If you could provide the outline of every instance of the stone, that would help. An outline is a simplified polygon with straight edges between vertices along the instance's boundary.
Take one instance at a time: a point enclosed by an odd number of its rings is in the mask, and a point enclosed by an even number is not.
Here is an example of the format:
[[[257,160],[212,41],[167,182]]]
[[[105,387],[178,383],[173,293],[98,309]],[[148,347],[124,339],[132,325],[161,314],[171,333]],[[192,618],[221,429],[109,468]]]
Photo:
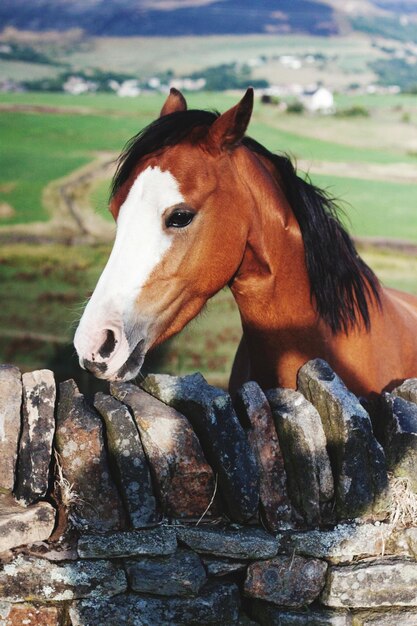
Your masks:
[[[417,378],[412,378],[406,380],[399,386],[392,391],[392,395],[398,396],[406,400],[417,404]]]
[[[36,606],[24,603],[26,604],[9,604],[7,612],[8,613],[3,616],[0,611],[0,626],[61,626],[62,622],[62,609],[54,606]]]
[[[121,558],[140,555],[157,556],[173,554],[177,548],[177,540],[175,531],[172,527],[166,526],[162,526],[157,528],[138,531],[110,533],[106,535],[84,535],[79,538],[77,549],[80,558]]]
[[[8,601],[14,603],[29,601],[34,602],[55,602],[88,597],[97,597],[114,595],[124,592],[127,586],[125,574],[122,567],[110,561],[80,561],[65,563],[54,563],[41,559],[19,555],[10,562],[0,565],[0,601]]]
[[[117,476],[123,501],[130,520],[130,525],[134,528],[141,528],[157,522],[157,504],[154,496],[150,471],[137,428],[128,408],[114,398],[103,393],[97,393],[95,396],[94,405],[104,419],[106,426],[107,443],[110,461],[117,470]]]
[[[417,606],[417,563],[412,561],[402,561],[387,559],[379,559],[374,561],[342,566],[330,566],[325,587],[321,597],[321,602],[330,607],[369,608],[396,606]]]
[[[119,383],[111,386],[111,393],[130,407],[133,413],[147,457],[151,466],[164,516],[178,519],[185,518],[198,518],[207,510],[208,514],[219,515],[218,505],[210,505],[215,489],[214,475],[204,456],[198,439],[187,419],[175,409],[168,406],[133,384]]]
[[[396,477],[406,477],[409,481],[410,489],[417,494],[417,405],[401,397],[388,394],[383,394],[382,400],[383,410],[383,420],[385,428],[385,447],[388,469]]]
[[[52,455],[52,446],[55,429],[55,414],[56,387],[53,372],[45,369],[28,373],[22,375],[23,389],[23,426],[20,441],[17,470],[17,476],[14,492],[19,502],[26,506],[33,503],[46,495],[49,483],[49,474]]]
[[[198,556],[193,552],[181,549],[174,554],[164,557],[142,557],[138,560],[125,562],[125,567],[130,587],[133,591],[146,594],[168,596],[196,596],[207,579],[205,570]]]
[[[274,389],[267,393],[283,453],[288,479],[288,488],[293,504],[309,526],[319,525],[330,517],[331,504],[334,493],[334,486],[331,468],[326,446],[326,441],[320,417],[317,411],[304,397],[301,393],[290,389]]]
[[[320,359],[315,359],[305,364],[298,372],[298,388],[317,409],[321,417],[327,441],[327,447],[335,478],[336,510],[338,519],[347,519],[362,516],[385,514],[385,502],[387,486],[387,475],[384,451],[374,436],[370,418],[356,396],[350,392],[326,362]]]
[[[357,558],[382,555],[387,552],[387,544],[391,531],[389,524],[366,524],[342,523],[330,530],[313,530],[294,532],[296,531],[278,533],[277,538],[280,542],[279,553],[283,552],[287,554],[296,554],[329,560],[335,563],[352,561]]]
[[[392,554],[410,557],[415,560],[417,560],[417,526],[406,528],[392,529],[392,533],[387,538],[385,549],[385,554]]]
[[[10,365],[0,365],[0,492],[11,491],[14,487],[18,448],[18,444],[21,427],[21,416],[22,388],[21,375],[18,368]]]
[[[73,561],[79,558],[77,551],[77,538],[75,537],[75,533],[68,533],[64,536],[60,536],[57,541],[43,541],[32,544],[23,550],[26,555],[44,559],[55,562],[68,561]]]
[[[5,626],[5,620],[8,616],[13,605],[11,603],[7,602],[1,602],[0,600],[0,626]]]
[[[372,611],[355,613],[353,621],[353,626],[416,626],[417,622],[417,610],[408,611],[410,610],[395,610],[395,609],[388,612]]]
[[[246,422],[251,426],[248,432],[248,440],[257,459],[260,475],[260,513],[266,529],[273,532],[284,526],[291,526],[292,514],[292,508],[287,492],[287,478],[285,470],[283,456],[268,401],[264,393],[256,382],[250,381],[242,386],[238,393],[235,401],[240,409],[239,414],[241,421]]]
[[[259,623],[254,621],[249,618],[247,614],[241,611],[239,614],[238,623],[237,621],[237,626],[259,626]]]
[[[327,563],[317,559],[308,559],[295,555],[290,556],[278,556],[270,560],[255,562],[249,565],[244,586],[244,594],[248,597],[256,598],[276,604],[295,608],[310,604],[318,597],[324,585],[327,567]]]
[[[245,559],[265,559],[270,558],[276,555],[278,551],[278,542],[275,537],[260,529],[256,529],[248,527],[231,530],[222,530],[208,526],[194,527],[181,527],[179,525],[176,529],[178,540],[186,545],[193,550],[199,553],[222,556],[238,560]]]
[[[403,528],[395,528],[390,523],[362,523],[342,523],[329,530],[319,530],[313,529],[305,531],[288,531],[277,533],[276,537],[279,543],[279,553],[290,554],[298,554],[327,560],[335,564],[349,562],[356,559],[388,555],[408,557],[417,560],[417,527]]]
[[[246,569],[247,565],[246,561],[238,561],[231,559],[224,558],[222,559],[208,556],[204,556],[202,559],[205,567],[209,576],[214,576],[219,577],[240,572]]]
[[[160,598],[130,594],[102,600],[101,602],[86,600],[72,604],[69,610],[72,626],[92,626],[112,624],[122,624],[128,626],[154,626],[158,625],[175,626],[234,626],[237,622],[239,611],[239,595],[238,588],[233,584],[212,584],[206,586],[200,595],[194,598],[183,598],[179,597],[165,598]]]
[[[53,531],[55,523],[55,510],[49,503],[41,502],[27,507],[23,507],[17,503],[10,495],[0,494],[0,553],[22,545],[25,545],[48,539]]]
[[[123,507],[110,472],[104,441],[104,430],[101,418],[86,402],[82,394],[80,394],[74,381],[70,380],[60,384],[60,398],[58,406],[56,437],[56,447],[63,477],[71,487],[68,504],[70,519],[76,527],[87,530],[105,531],[117,529],[124,525]]]
[[[202,446],[205,456],[218,478],[219,491],[230,520],[241,522],[249,520],[257,513],[259,501],[259,473],[255,457],[242,427],[235,413],[230,396],[224,392],[209,385],[199,373],[181,378],[165,375],[148,375],[141,385],[147,392],[176,409],[187,417],[196,433]]]
[[[316,608],[315,609],[308,607],[302,611],[296,611],[279,608],[269,603],[259,600],[252,601],[252,615],[261,626],[352,626],[351,615],[346,611],[338,611]]]

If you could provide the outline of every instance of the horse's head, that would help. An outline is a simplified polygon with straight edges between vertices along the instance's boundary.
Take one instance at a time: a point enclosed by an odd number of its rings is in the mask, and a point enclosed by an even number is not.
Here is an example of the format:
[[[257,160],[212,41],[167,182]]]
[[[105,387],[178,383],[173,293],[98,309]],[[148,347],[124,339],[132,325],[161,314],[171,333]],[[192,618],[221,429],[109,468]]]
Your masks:
[[[87,305],[76,332],[74,343],[82,365],[100,378],[126,380],[134,377],[139,371],[147,351],[178,332],[197,315],[208,299],[231,281],[238,269],[245,250],[247,235],[247,220],[242,219],[250,186],[250,180],[242,181],[232,162],[250,119],[253,103],[253,91],[248,90],[241,102],[221,116],[201,111],[188,111],[183,95],[173,89],[162,109],[160,118],[132,140],[122,157],[114,180],[111,211],[117,223],[116,237],[109,260]]]

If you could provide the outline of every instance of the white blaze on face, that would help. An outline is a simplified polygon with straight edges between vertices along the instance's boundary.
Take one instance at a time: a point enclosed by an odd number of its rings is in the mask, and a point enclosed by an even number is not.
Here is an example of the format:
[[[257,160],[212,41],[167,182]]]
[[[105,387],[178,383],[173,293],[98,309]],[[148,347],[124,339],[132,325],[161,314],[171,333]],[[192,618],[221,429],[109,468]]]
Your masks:
[[[97,353],[104,340],[106,330],[113,330],[123,345],[118,346],[111,364],[111,370],[116,371],[122,366],[137,341],[133,327],[135,314],[134,304],[147,280],[172,243],[172,239],[163,228],[162,215],[168,207],[185,202],[180,192],[178,182],[169,171],[163,171],[158,167],[148,167],[137,177],[119,211],[116,236],[112,252],[82,317],[74,339],[74,344],[81,359],[91,360],[93,355],[96,362],[101,360]]]

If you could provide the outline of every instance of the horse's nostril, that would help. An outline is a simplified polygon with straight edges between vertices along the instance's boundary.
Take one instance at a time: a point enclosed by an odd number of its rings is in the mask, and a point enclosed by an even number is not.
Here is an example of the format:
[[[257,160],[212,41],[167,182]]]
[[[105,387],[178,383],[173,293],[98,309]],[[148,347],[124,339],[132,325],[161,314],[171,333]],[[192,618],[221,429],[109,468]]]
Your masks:
[[[106,338],[99,351],[99,355],[104,359],[108,358],[113,352],[115,348],[117,341],[114,332],[111,330],[106,330]]]

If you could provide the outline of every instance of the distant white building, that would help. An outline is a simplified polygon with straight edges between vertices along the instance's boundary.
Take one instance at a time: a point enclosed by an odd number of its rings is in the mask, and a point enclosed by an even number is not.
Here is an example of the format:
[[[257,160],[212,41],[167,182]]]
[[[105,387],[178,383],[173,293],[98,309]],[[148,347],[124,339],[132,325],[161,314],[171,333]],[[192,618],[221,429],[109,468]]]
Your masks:
[[[331,91],[324,87],[321,86],[312,91],[307,91],[302,94],[302,102],[307,110],[314,113],[331,113],[335,111],[334,102],[334,98]]]
[[[290,55],[281,55],[279,58],[280,63],[286,67],[291,69],[296,70],[300,69],[302,67],[302,63],[300,59],[296,56]]]
[[[95,92],[97,89],[97,84],[91,81],[88,81],[81,77],[77,76],[70,76],[67,80],[63,85],[63,89],[64,91],[73,95],[78,95],[89,92]]]
[[[135,97],[139,95],[141,91],[138,80],[134,79],[124,81],[117,90],[117,95],[121,97]]]
[[[185,77],[186,78],[180,78],[172,79],[169,84],[169,88],[173,87],[180,90],[183,89],[187,91],[198,91],[204,89],[206,83],[206,79],[202,78],[193,79]]]

